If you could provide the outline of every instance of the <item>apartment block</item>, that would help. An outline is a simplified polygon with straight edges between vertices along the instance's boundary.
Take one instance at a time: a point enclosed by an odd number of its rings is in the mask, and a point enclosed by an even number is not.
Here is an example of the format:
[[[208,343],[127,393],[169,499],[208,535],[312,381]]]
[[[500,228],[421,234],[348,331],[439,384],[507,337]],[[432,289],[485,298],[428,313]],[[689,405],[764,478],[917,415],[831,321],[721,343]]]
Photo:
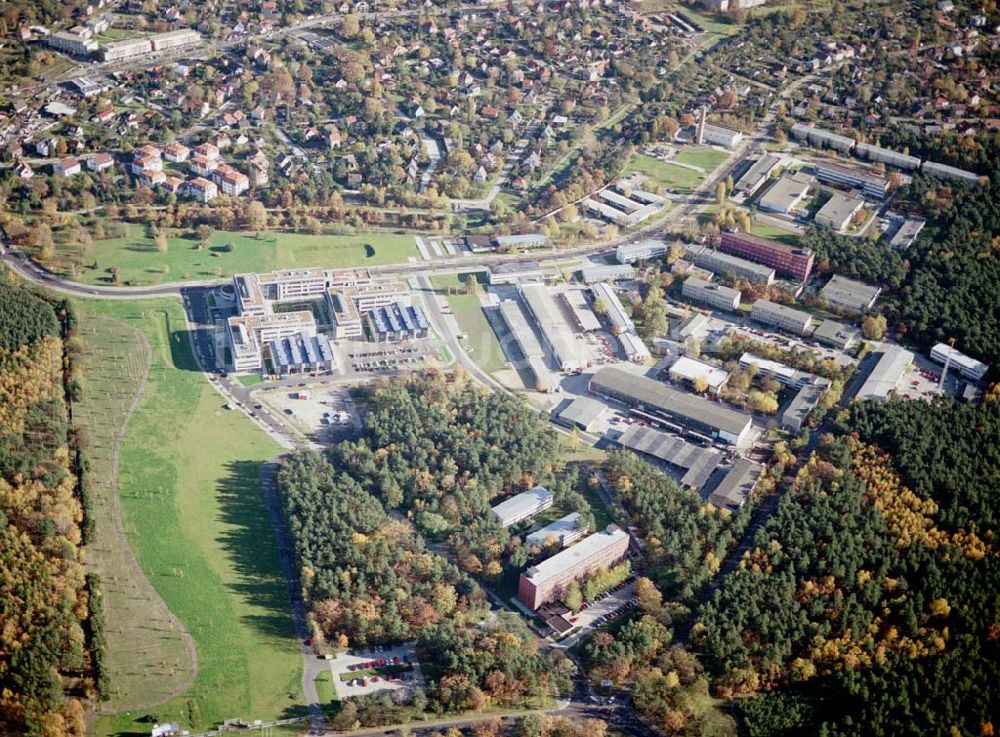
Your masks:
[[[805,281],[811,272],[814,261],[814,254],[810,249],[794,247],[769,239],[756,236],[740,231],[733,232],[727,231],[721,234],[719,247],[721,251],[772,267],[777,273]]]

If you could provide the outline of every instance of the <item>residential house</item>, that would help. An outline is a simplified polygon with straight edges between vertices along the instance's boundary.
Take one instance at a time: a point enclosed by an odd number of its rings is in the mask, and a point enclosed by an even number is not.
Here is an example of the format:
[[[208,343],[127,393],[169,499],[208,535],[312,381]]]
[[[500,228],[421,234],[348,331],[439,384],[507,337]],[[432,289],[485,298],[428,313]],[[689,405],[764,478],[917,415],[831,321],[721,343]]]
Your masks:
[[[77,174],[81,172],[81,166],[79,161],[74,157],[65,157],[56,161],[53,165],[53,172],[59,176],[68,177]]]
[[[87,160],[87,167],[92,171],[100,172],[108,169],[112,167],[114,163],[113,157],[107,153],[99,153],[94,155]]]
[[[197,177],[187,183],[186,189],[194,198],[203,203],[207,203],[214,199],[218,196],[218,189],[215,183],[201,177]]]

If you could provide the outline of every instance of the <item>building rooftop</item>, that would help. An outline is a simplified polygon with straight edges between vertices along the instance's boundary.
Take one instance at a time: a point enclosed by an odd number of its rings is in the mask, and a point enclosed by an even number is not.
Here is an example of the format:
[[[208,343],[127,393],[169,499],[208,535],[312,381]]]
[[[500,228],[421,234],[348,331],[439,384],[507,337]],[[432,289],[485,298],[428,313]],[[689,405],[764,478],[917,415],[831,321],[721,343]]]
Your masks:
[[[554,535],[561,540],[566,536],[571,534],[580,528],[581,515],[577,512],[573,512],[533,532],[526,536],[525,542],[530,545],[543,545],[549,536]]]
[[[590,380],[590,390],[600,392],[605,389],[626,395],[648,407],[666,412],[672,415],[688,418],[722,431],[738,436],[744,432],[751,423],[749,416],[693,394],[677,391],[658,381],[615,367],[602,367]]]
[[[550,502],[554,494],[543,486],[536,486],[530,489],[515,495],[492,507],[493,513],[501,520],[517,518],[534,509],[539,505]]]
[[[538,261],[513,261],[492,265],[490,268],[491,273],[503,275],[518,274],[541,272],[542,268]]]
[[[606,530],[590,535],[579,542],[529,569],[523,574],[537,586],[550,579],[559,577],[561,573],[582,561],[587,560],[609,547],[619,544],[624,539],[628,539],[628,533],[614,525],[610,525]]]
[[[858,339],[859,334],[857,329],[843,323],[833,320],[823,320],[816,328],[813,333],[813,338],[817,340],[838,346],[847,347],[852,343]]]
[[[757,246],[775,251],[780,251],[792,255],[807,257],[812,254],[811,249],[798,246],[793,246],[774,240],[754,235],[745,231],[737,231],[735,232],[724,233],[743,241]]]
[[[772,302],[768,300],[757,300],[752,304],[751,313],[751,317],[761,316],[792,320],[807,327],[813,318],[810,314],[781,303]]]
[[[728,271],[736,275],[749,274],[762,283],[770,283],[775,278],[775,270],[768,266],[756,263],[740,257],[728,254],[718,250],[704,246],[690,246],[686,248],[686,256],[696,264],[718,273],[724,273]]]
[[[729,509],[734,511],[742,507],[755,485],[762,469],[760,465],[743,458],[736,461],[716,488],[709,496],[708,501],[717,507]]]
[[[650,428],[632,423],[614,442],[633,451],[647,454],[685,471],[681,479],[681,483],[691,488],[700,489],[705,483],[724,457],[721,451],[689,443],[675,436]]]
[[[874,303],[881,291],[880,287],[869,285],[862,282],[838,275],[834,275],[822,289],[820,293],[822,297],[832,304],[850,309],[856,312],[861,312],[871,307]]]
[[[758,204],[761,208],[785,212],[795,206],[808,192],[810,185],[808,180],[798,175],[790,175],[786,174],[777,180],[761,197]]]
[[[826,202],[815,215],[816,222],[846,223],[864,204],[864,200],[858,197],[845,195],[835,191]]]
[[[875,352],[879,356],[877,361],[855,396],[860,400],[873,399],[884,399],[893,391],[903,374],[912,362],[914,357],[912,353],[898,346],[882,343]]]
[[[671,378],[678,378],[692,382],[700,380],[704,380],[710,389],[717,390],[726,383],[729,377],[729,372],[719,367],[687,356],[682,356],[670,366],[669,371]]]
[[[559,419],[567,423],[586,427],[597,420],[607,412],[608,408],[605,404],[592,398],[580,396],[576,398],[558,414]]]

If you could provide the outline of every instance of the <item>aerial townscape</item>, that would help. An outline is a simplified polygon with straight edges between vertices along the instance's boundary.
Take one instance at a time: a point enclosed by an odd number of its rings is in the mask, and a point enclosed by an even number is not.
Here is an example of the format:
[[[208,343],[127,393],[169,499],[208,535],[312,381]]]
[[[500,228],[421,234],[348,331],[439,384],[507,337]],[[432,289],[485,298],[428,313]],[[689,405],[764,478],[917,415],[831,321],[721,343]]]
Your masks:
[[[989,0],[0,0],[0,736],[61,737],[992,737],[1000,728],[1000,8]]]

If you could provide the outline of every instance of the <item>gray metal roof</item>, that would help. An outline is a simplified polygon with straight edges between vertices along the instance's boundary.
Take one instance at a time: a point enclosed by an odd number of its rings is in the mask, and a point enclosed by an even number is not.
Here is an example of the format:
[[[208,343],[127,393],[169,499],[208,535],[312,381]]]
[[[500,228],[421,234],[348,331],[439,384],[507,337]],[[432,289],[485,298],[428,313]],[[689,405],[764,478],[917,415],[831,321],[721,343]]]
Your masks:
[[[590,391],[597,393],[610,392],[626,396],[645,406],[682,419],[689,419],[715,429],[737,436],[743,433],[751,423],[751,417],[695,395],[674,390],[660,382],[616,367],[603,367],[590,380]]]
[[[605,404],[589,397],[577,397],[564,409],[558,415],[559,419],[566,422],[586,427],[600,418],[608,409]]]
[[[614,442],[630,450],[650,455],[685,471],[680,483],[695,489],[701,488],[722,459],[722,453],[715,449],[707,448],[689,443],[681,439],[654,429],[633,424],[628,427]]]
[[[743,458],[736,461],[716,488],[709,496],[709,502],[718,507],[734,510],[740,508],[744,503],[756,484],[762,468],[760,465]]]
[[[882,291],[880,287],[869,285],[862,282],[838,275],[834,275],[821,291],[821,295],[830,302],[860,312],[869,307]]]
[[[901,347],[882,343],[877,352],[881,354],[877,362],[855,396],[859,399],[885,399],[894,388],[906,370],[913,361],[914,355]]]

